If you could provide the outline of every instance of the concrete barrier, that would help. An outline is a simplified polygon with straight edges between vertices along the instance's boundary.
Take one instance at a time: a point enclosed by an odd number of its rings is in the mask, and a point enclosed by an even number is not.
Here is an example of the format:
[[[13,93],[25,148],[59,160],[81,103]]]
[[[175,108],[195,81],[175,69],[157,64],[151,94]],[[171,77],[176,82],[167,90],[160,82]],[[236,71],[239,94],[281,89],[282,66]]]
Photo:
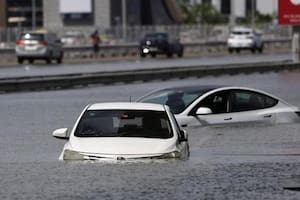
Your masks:
[[[10,92],[29,91],[52,90],[76,87],[84,87],[93,84],[105,84],[126,83],[138,81],[165,80],[175,78],[200,77],[210,75],[229,74],[244,73],[259,72],[274,71],[296,69],[300,69],[300,63],[294,63],[282,62],[278,63],[270,62],[269,63],[243,64],[216,65],[200,66],[191,66],[171,67],[150,69],[130,70],[126,71],[108,72],[82,73],[63,75],[35,76],[31,77],[7,78],[0,79],[0,92],[5,93]]]

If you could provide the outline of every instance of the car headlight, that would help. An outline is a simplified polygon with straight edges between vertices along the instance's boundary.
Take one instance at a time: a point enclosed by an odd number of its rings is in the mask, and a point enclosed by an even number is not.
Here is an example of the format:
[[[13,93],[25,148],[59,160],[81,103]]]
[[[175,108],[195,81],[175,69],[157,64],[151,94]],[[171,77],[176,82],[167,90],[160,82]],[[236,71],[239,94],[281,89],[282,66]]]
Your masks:
[[[71,150],[67,149],[65,150],[64,151],[63,156],[63,160],[84,160],[86,156],[83,155],[76,151]]]
[[[149,53],[149,49],[145,48],[143,49],[143,53]]]
[[[177,151],[172,151],[174,152],[167,153],[160,156],[153,157],[153,158],[157,159],[161,159],[176,158],[180,158],[181,157],[181,153]]]

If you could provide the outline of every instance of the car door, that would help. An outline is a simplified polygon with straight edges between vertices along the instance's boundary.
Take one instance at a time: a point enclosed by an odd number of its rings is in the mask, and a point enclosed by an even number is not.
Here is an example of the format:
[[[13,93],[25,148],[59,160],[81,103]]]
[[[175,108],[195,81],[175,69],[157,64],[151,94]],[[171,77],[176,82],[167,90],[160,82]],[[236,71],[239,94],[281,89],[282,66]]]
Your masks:
[[[246,122],[253,123],[251,122],[272,123],[275,121],[275,114],[272,108],[278,102],[277,100],[263,94],[254,91],[244,90],[232,90],[229,95],[229,112],[231,116],[231,121],[236,123],[239,122]]]
[[[258,122],[271,123],[275,121],[275,115],[271,107],[277,103],[277,100],[260,93],[252,91],[246,90],[226,90],[213,93],[202,100],[201,100],[189,114],[189,126],[206,125],[222,124],[237,123],[249,123]],[[198,108],[208,108],[212,111],[209,113],[197,113]],[[181,124],[185,124],[186,119],[179,119]]]
[[[224,90],[226,91],[221,91],[213,93],[206,97],[197,104],[191,111],[188,115],[188,119],[179,119],[180,123],[184,125],[185,125],[185,123],[183,123],[188,121],[187,126],[196,126],[200,125],[201,126],[206,125],[219,124],[230,123],[232,120],[232,114],[228,113],[229,109],[229,97],[230,91]],[[204,114],[197,113],[198,108],[207,108],[212,112],[208,113],[202,113]],[[177,117],[180,118],[180,116]]]

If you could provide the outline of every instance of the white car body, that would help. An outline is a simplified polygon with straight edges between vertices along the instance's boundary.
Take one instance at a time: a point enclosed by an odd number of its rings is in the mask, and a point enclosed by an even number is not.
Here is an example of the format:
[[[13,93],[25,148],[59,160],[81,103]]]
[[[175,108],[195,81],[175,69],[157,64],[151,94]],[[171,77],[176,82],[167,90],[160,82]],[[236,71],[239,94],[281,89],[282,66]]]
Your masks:
[[[54,59],[58,62],[56,63],[61,63],[63,58],[63,50],[62,45],[60,40],[55,33],[45,32],[22,32],[19,36],[17,41],[16,42],[15,51],[18,61],[19,64],[22,64],[24,60],[29,60],[30,64],[34,62],[34,60],[41,59],[46,60],[47,64],[51,63],[51,60]]]
[[[67,138],[70,140],[65,144],[59,159],[62,160],[103,160],[107,159],[112,160],[134,159],[139,158],[188,158],[189,152],[186,132],[181,130],[172,114],[167,106],[155,104],[137,103],[98,103],[86,107],[81,114],[70,133],[68,133],[66,128],[58,129],[53,132],[53,136],[59,138]],[[138,137],[134,136],[129,137],[125,136],[109,137],[106,136],[80,137],[76,134],[76,129],[80,127],[80,122],[86,114],[84,113],[102,112],[109,111],[107,112],[122,111],[124,110],[129,112],[127,113],[139,111],[140,113],[147,112],[157,112],[162,113],[167,117],[169,126],[168,127],[172,133],[172,137],[164,138],[159,137],[155,138]],[[121,119],[118,123],[119,131],[121,128]],[[125,119],[128,120],[135,120],[136,118],[132,119]]]
[[[237,27],[232,29],[229,37],[227,40],[227,44],[229,53],[231,53],[235,50],[237,52],[238,52],[243,49],[248,49],[252,51],[253,54],[257,49],[261,54],[263,51],[263,43],[261,35],[254,30],[250,28]]]
[[[205,92],[191,100],[179,111],[175,111],[175,116],[179,124],[183,127],[189,126],[193,127],[198,126],[227,124],[238,123],[269,123],[273,124],[278,123],[283,123],[298,122],[300,118],[299,108],[289,104],[283,100],[260,90],[244,87],[208,86],[201,86]],[[155,91],[145,95],[138,100],[140,102],[146,102],[168,104],[165,96],[169,95],[171,90],[173,92],[177,90],[185,94],[185,90],[191,90],[193,87],[197,89],[197,86],[187,86],[188,87],[169,88]],[[213,112],[211,108],[207,105],[208,99],[213,99],[217,102],[220,97],[224,96],[224,110],[219,112]],[[253,104],[251,109],[251,103],[247,102],[247,98],[252,98],[251,95],[256,96],[260,102],[264,101],[265,104],[258,107],[258,102]],[[236,99],[245,101],[245,105],[248,103],[249,108],[243,108]],[[170,104],[169,106],[172,111],[172,107]],[[216,107],[212,104],[211,107]],[[236,107],[232,108],[234,104]]]

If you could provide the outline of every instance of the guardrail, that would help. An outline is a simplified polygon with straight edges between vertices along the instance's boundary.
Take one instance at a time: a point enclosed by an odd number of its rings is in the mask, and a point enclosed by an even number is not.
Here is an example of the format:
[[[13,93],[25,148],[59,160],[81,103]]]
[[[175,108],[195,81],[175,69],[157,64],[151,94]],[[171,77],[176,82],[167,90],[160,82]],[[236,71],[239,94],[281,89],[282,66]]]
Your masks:
[[[207,41],[209,42],[193,43],[184,43],[184,55],[187,56],[216,55],[223,54],[227,52],[226,42],[222,41]],[[109,45],[100,45],[100,50],[96,56],[99,57],[115,57],[138,56],[139,54],[138,43],[133,43],[129,44]],[[85,45],[81,46],[64,46],[64,59],[83,58],[81,59],[94,57],[93,49],[91,45]],[[265,40],[264,43],[265,51],[270,52],[291,52],[291,39],[277,39],[275,40]],[[11,59],[15,59],[15,53],[14,48],[1,48],[0,52],[2,59],[6,58]]]
[[[129,70],[125,71],[105,72],[85,73],[81,73],[61,75],[35,76],[30,77],[8,78],[4,78],[0,79],[0,93],[24,91],[54,90],[79,86],[83,87],[92,84],[112,84],[121,82],[126,83],[137,81],[166,80],[174,78],[201,77],[211,75],[245,73],[258,72],[275,71],[286,70],[299,69],[299,63],[279,62],[281,63],[273,62],[268,63],[234,64],[218,65],[196,66],[190,66],[172,67],[149,69]]]

